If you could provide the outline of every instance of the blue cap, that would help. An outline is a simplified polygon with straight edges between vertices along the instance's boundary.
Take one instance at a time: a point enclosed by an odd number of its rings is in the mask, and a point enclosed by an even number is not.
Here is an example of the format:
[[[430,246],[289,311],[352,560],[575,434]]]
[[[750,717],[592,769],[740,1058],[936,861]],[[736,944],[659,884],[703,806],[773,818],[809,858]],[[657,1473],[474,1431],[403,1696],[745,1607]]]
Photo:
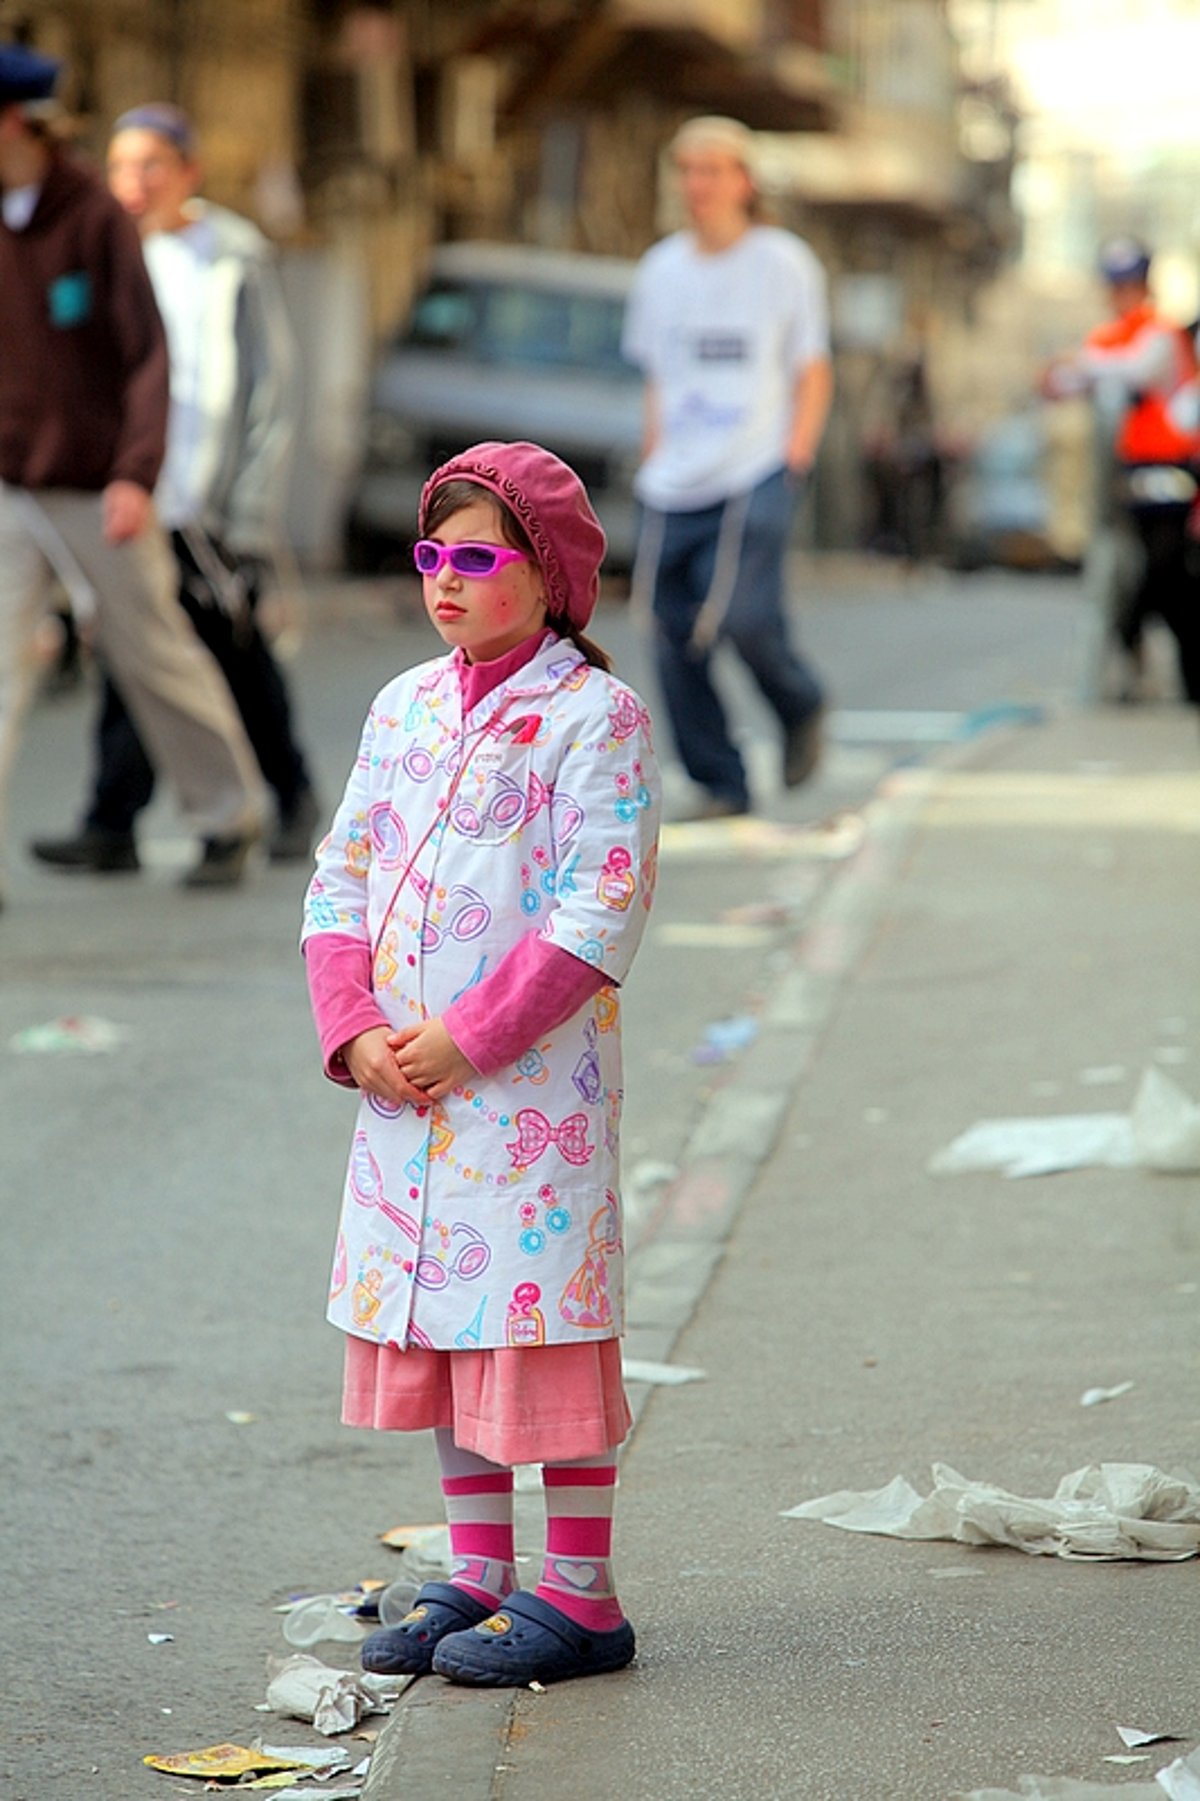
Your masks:
[[[1151,254],[1145,244],[1135,238],[1126,236],[1111,239],[1102,247],[1099,257],[1099,270],[1104,280],[1111,284],[1146,280],[1151,264]]]
[[[0,49],[0,107],[52,100],[62,67],[60,61],[15,44],[1,44]]]
[[[196,133],[190,118],[181,108],[167,102],[153,102],[140,105],[123,113],[116,121],[112,129],[112,136],[129,129],[139,129],[152,131],[170,143],[189,161],[195,158],[197,147]]]

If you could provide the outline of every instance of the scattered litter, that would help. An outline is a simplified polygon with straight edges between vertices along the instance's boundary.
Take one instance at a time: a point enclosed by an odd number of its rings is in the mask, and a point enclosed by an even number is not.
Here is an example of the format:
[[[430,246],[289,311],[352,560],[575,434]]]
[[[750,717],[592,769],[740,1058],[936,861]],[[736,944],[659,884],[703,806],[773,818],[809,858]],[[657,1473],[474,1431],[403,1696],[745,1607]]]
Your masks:
[[[1200,1170],[1200,1107],[1159,1069],[1150,1066],[1143,1075],[1131,1112],[993,1119],[977,1122],[929,1161],[930,1173],[941,1174],[1000,1169],[1009,1179],[1036,1176],[1089,1167],[1143,1167],[1161,1172],[1188,1172]]]
[[[159,1646],[174,1643],[174,1636],[170,1634],[160,1633],[151,1633],[147,1635],[148,1641],[152,1646]]]
[[[299,1653],[285,1659],[268,1659],[269,1680],[265,1704],[276,1713],[311,1721],[318,1732],[328,1737],[351,1729],[368,1713],[384,1712],[413,1679],[407,1676],[378,1676],[330,1668],[307,1654]]]
[[[843,1491],[800,1504],[784,1513],[783,1517],[817,1520],[846,1530],[911,1539],[936,1539],[975,1545],[1004,1545],[1035,1555],[1055,1555],[1069,1559],[1177,1561],[1200,1553],[1200,1485],[1189,1474],[1168,1475],[1149,1465],[1108,1463],[1082,1468],[1062,1477],[1052,1498],[1019,1497],[991,1483],[973,1482],[941,1463],[933,1465],[933,1491],[924,1499],[901,1475],[876,1491]]]
[[[258,1416],[251,1412],[233,1410],[225,1413],[226,1420],[234,1425],[243,1426],[256,1423]]]
[[[528,1686],[531,1692],[540,1695],[544,1695],[547,1691],[546,1687],[539,1681],[533,1679]]]
[[[1133,1110],[1133,1126],[1142,1161],[1150,1168],[1167,1172],[1191,1172],[1200,1169],[1200,1109],[1180,1087],[1158,1069],[1146,1070]]]
[[[309,1787],[298,1787],[290,1786],[276,1792],[276,1801],[315,1801],[315,1797],[322,1801],[360,1801],[363,1791],[360,1783],[352,1787],[322,1787],[319,1791]],[[252,1783],[247,1785],[238,1785],[252,1788],[264,1786],[260,1783]]]
[[[1148,1754],[1127,1754],[1108,1754],[1103,1757],[1101,1761],[1121,1766],[1131,1766],[1151,1761]]]
[[[1092,1387],[1085,1391],[1080,1400],[1080,1406],[1091,1407],[1120,1398],[1132,1390],[1135,1385],[1132,1381],[1125,1381],[1110,1388]]]
[[[295,1762],[313,1771],[320,1771],[332,1774],[346,1770],[354,1760],[352,1754],[342,1746],[300,1746],[263,1744],[262,1749],[265,1755]]]
[[[452,1561],[448,1528],[445,1524],[400,1526],[382,1535],[382,1542],[401,1552],[395,1578],[380,1592],[378,1604],[379,1619],[384,1626],[397,1625],[410,1610],[418,1590],[427,1581],[448,1579]]]
[[[441,1524],[403,1524],[395,1527],[380,1535],[380,1542],[392,1549],[402,1552],[417,1545],[420,1541],[430,1538],[435,1534],[446,1530]]]
[[[23,1053],[74,1053],[97,1054],[111,1052],[129,1040],[131,1035],[128,1029],[100,1017],[87,1015],[62,1017],[21,1030],[8,1041],[12,1050]]]
[[[1058,1173],[1088,1167],[1133,1167],[1138,1163],[1130,1116],[1118,1112],[984,1120],[977,1122],[931,1159],[928,1168],[933,1175],[998,1170],[1012,1179]]]
[[[1171,1732],[1155,1731],[1146,1731],[1141,1729],[1117,1726],[1116,1730],[1124,1745],[1130,1750],[1161,1742],[1177,1742],[1179,1735]]]
[[[1018,1790],[988,1788],[955,1793],[951,1801],[1113,1801],[1114,1794],[1122,1801],[1162,1801],[1163,1791],[1154,1783],[1113,1784],[1109,1783],[1027,1775],[1020,1778]]]
[[[1200,1801],[1200,1750],[1197,1750],[1158,1771],[1155,1779],[1158,1786],[1164,1791],[1171,1801]]]
[[[658,1385],[673,1386],[706,1379],[706,1371],[700,1368],[636,1359],[624,1358],[622,1362],[622,1371],[626,1380]]]
[[[276,1610],[286,1613],[282,1634],[289,1644],[301,1649],[323,1642],[356,1643],[361,1641],[367,1628],[355,1614],[362,1601],[361,1593],[356,1591],[347,1594],[307,1596]]]
[[[231,1743],[224,1743],[194,1751],[164,1755],[149,1754],[142,1759],[145,1765],[173,1775],[234,1781],[246,1776],[256,1776],[268,1773],[293,1771],[306,1767],[291,1757],[274,1755],[263,1750],[256,1751]]]
[[[986,1572],[976,1567],[969,1567],[957,1565],[932,1569],[927,1573],[934,1579],[956,1579],[982,1577]]]
[[[752,1015],[740,1015],[713,1022],[706,1028],[704,1039],[692,1052],[692,1061],[698,1064],[706,1065],[724,1062],[739,1051],[748,1047],[758,1035],[759,1023]]]
[[[1092,1066],[1082,1070],[1078,1078],[1081,1084],[1087,1086],[1100,1086],[1117,1084],[1125,1079],[1127,1072],[1123,1065],[1108,1065],[1106,1066]]]

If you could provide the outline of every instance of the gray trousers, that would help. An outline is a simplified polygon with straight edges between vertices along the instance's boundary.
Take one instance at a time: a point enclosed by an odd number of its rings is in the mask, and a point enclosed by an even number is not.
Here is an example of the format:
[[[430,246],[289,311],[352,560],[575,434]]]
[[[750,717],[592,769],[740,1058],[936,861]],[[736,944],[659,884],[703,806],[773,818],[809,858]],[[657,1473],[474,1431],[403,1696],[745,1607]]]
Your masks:
[[[187,820],[201,836],[231,836],[257,829],[264,815],[265,797],[256,761],[223,676],[176,601],[177,569],[166,538],[156,520],[136,540],[113,546],[103,536],[101,494],[68,490],[27,491],[0,484],[0,826],[23,716],[33,686],[32,641],[51,571],[58,575],[78,610],[91,609],[93,642],[121,692],[154,761],[172,783]]]

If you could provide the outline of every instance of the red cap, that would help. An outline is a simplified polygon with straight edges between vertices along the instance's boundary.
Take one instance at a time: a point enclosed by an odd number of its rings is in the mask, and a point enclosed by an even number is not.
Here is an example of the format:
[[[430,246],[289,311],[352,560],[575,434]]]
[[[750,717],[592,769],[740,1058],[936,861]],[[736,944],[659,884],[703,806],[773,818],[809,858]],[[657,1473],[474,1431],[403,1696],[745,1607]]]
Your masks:
[[[422,533],[434,491],[451,480],[468,480],[489,491],[512,510],[530,539],[547,589],[548,613],[582,630],[590,619],[598,599],[600,566],[606,549],[606,538],[580,479],[566,463],[542,447],[528,442],[485,442],[469,448],[437,469],[423,487],[419,511],[419,529]]]

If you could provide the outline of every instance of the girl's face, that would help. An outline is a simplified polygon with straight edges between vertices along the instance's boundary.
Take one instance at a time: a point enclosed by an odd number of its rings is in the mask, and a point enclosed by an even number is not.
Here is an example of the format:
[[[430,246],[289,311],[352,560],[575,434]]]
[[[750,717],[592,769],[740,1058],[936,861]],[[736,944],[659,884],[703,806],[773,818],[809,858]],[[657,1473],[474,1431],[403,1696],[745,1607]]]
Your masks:
[[[546,619],[546,602],[543,578],[535,560],[508,563],[488,578],[459,576],[447,561],[436,575],[422,577],[424,603],[428,615],[445,644],[462,648],[469,662],[486,661],[500,657],[537,631]],[[483,498],[455,511],[428,535],[433,541],[449,546],[469,542],[509,548],[503,535],[498,509],[489,499]]]

